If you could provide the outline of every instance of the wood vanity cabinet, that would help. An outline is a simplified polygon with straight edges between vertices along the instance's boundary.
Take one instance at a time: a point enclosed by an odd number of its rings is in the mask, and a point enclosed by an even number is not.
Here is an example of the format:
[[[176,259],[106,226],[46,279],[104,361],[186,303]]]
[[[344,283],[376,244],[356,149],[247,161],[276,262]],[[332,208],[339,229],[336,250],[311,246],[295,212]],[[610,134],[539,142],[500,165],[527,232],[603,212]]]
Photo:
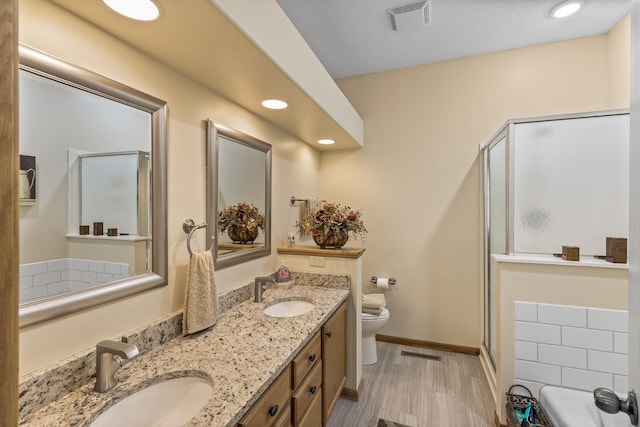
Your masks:
[[[323,396],[322,413],[323,425],[326,425],[334,406],[341,394],[346,380],[346,303],[343,303],[321,329],[322,335],[323,382]]]
[[[236,427],[321,427],[325,425],[346,381],[346,303],[343,303],[331,317],[294,358],[292,362],[280,375],[240,421]]]
[[[267,427],[276,426],[281,427],[290,425],[291,369],[291,365],[288,365],[285,369],[258,400],[241,420],[238,424],[238,427]]]

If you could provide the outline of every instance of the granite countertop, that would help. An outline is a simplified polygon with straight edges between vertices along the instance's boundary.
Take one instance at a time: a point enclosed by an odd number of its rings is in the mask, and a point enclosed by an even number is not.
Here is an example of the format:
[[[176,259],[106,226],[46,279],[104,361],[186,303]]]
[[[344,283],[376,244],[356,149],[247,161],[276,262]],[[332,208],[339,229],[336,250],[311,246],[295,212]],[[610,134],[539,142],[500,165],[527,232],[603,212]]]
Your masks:
[[[186,426],[233,426],[283,370],[349,294],[349,290],[297,285],[289,289],[270,289],[264,292],[264,303],[255,303],[251,300],[245,301],[221,315],[212,329],[195,337],[179,337],[133,360],[121,368],[116,375],[119,383],[106,393],[93,392],[94,382],[85,385],[32,414],[21,422],[21,426],[88,426],[96,417],[123,398],[145,387],[164,380],[187,375],[203,377],[212,381],[214,392],[205,406]],[[262,311],[268,304],[287,299],[304,299],[313,302],[316,307],[309,312],[293,318],[274,318],[266,316]]]

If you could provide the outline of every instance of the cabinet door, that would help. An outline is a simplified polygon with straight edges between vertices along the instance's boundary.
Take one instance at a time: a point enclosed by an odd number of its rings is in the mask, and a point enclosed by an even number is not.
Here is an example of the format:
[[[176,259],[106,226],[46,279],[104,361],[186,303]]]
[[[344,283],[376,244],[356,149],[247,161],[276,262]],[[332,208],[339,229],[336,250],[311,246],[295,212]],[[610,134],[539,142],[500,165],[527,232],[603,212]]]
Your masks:
[[[346,303],[343,303],[322,328],[322,350],[323,372],[323,386],[322,403],[323,425],[327,425],[326,424],[333,408],[342,391],[346,378]]]

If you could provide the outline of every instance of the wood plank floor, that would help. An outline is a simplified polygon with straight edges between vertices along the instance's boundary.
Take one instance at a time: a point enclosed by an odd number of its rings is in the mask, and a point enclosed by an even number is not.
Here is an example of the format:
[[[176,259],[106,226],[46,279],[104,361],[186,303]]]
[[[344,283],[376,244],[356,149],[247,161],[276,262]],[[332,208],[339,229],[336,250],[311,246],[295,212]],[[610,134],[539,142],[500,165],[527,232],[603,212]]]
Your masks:
[[[337,402],[332,415],[328,423],[328,427],[376,427],[380,419],[412,427],[494,427],[494,402],[478,357],[476,356],[378,342],[378,364],[363,367],[363,389],[358,402],[342,399]],[[401,355],[402,350],[414,353],[441,356],[441,361]]]

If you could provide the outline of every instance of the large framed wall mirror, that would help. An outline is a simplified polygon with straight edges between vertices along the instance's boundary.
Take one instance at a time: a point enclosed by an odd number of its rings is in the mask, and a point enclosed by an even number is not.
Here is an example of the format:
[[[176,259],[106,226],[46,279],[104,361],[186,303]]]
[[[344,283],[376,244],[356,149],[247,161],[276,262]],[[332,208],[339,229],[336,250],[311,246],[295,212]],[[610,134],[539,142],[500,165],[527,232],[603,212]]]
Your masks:
[[[207,125],[207,161],[208,165],[207,188],[207,222],[210,229],[206,247],[212,247],[214,257],[215,267],[219,269],[260,257],[269,255],[271,251],[271,145],[243,133],[208,120]]]
[[[86,70],[62,61],[20,44],[19,99],[20,150],[24,192],[20,200],[20,327],[29,326],[167,284],[166,169],[166,103],[142,92]]]

